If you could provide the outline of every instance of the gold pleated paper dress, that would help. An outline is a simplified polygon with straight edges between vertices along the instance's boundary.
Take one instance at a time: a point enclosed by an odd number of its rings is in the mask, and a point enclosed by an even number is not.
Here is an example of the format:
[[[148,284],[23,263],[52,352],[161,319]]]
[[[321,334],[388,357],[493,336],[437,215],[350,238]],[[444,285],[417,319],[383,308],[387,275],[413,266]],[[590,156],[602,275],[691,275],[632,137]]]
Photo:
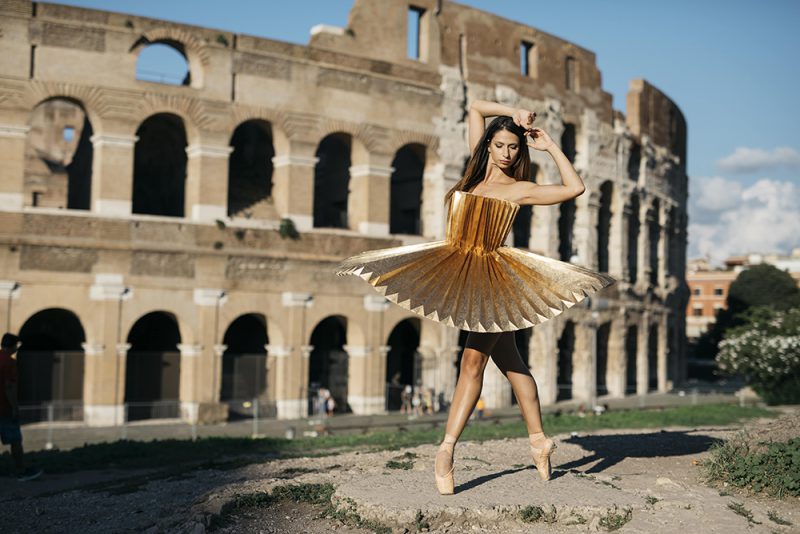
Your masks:
[[[585,298],[588,294],[614,283],[614,278],[584,268],[519,249],[503,246],[520,205],[511,202],[457,191],[452,197],[446,240],[370,251],[346,259],[340,266],[337,275],[353,274],[364,279],[389,300],[419,315],[462,330],[482,332],[512,331],[531,327],[554,317]]]

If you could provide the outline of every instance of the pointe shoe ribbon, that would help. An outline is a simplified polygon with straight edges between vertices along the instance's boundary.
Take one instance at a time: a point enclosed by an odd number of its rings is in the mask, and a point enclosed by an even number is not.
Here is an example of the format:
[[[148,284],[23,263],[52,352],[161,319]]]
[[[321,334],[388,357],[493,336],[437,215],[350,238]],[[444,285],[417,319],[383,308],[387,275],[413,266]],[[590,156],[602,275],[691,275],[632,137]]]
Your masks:
[[[454,479],[453,475],[454,469],[454,448],[456,440],[450,436],[446,436],[437,452],[435,465],[437,464],[441,454],[446,454],[451,464],[450,470],[445,475],[439,475],[436,470],[436,465],[434,469],[435,480],[438,492],[442,495],[450,495],[454,494]]]

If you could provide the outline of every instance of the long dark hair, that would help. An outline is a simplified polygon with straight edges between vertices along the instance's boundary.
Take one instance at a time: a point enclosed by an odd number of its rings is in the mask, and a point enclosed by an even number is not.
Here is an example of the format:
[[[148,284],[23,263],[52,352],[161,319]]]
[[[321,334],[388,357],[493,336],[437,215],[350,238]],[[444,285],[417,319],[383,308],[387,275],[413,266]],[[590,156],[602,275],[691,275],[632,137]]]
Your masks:
[[[515,124],[512,118],[508,116],[498,116],[487,126],[479,142],[475,147],[468,163],[464,176],[448,192],[445,197],[445,202],[449,201],[455,191],[469,191],[479,184],[485,177],[489,158],[488,145],[498,131],[503,130],[509,131],[518,137],[520,148],[516,158],[510,168],[515,181],[530,180],[530,158],[528,154],[525,136],[525,129]]]

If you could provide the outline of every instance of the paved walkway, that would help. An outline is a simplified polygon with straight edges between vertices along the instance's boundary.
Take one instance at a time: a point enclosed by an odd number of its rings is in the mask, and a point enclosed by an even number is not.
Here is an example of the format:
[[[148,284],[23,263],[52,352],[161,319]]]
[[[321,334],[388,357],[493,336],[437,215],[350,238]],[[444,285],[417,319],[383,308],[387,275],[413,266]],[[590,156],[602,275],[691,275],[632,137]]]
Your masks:
[[[147,441],[169,439],[191,439],[195,437],[249,437],[253,436],[278,437],[330,434],[361,433],[367,430],[382,430],[422,428],[433,428],[445,425],[447,414],[443,412],[438,414],[415,417],[397,413],[367,416],[347,414],[323,419],[313,418],[290,420],[264,419],[257,421],[245,420],[212,425],[193,425],[174,419],[139,421],[116,427],[88,427],[81,423],[36,423],[23,426],[23,437],[26,450],[31,451],[52,448],[66,450],[92,443],[112,442],[122,439]],[[730,394],[655,394],[612,399],[599,398],[598,403],[607,405],[610,410],[622,409],[666,407],[721,403],[741,403],[742,399]],[[505,421],[520,420],[520,413],[516,406],[493,411],[485,418],[492,421]],[[572,400],[543,407],[543,413],[567,412],[575,410],[579,404]]]

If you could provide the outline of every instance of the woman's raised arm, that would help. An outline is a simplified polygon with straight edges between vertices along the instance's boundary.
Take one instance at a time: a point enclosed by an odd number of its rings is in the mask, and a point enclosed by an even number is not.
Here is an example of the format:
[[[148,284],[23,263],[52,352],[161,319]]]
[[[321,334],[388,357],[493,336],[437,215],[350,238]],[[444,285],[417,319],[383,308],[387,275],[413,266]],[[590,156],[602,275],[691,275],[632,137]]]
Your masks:
[[[476,100],[470,106],[468,114],[468,139],[470,152],[474,151],[476,146],[479,142],[485,130],[485,118],[490,117],[506,115],[512,117],[516,124],[527,130],[532,128],[536,113],[525,110],[513,108],[499,103],[480,100]]]
[[[563,152],[553,141],[547,133],[538,128],[533,128],[529,136],[528,146],[541,151],[547,151],[553,159],[559,171],[562,181],[561,185],[539,185],[529,182],[518,182],[511,186],[517,189],[518,196],[523,204],[549,205],[561,203],[581,195],[585,190],[585,186],[582,180],[575,170],[572,164]]]

